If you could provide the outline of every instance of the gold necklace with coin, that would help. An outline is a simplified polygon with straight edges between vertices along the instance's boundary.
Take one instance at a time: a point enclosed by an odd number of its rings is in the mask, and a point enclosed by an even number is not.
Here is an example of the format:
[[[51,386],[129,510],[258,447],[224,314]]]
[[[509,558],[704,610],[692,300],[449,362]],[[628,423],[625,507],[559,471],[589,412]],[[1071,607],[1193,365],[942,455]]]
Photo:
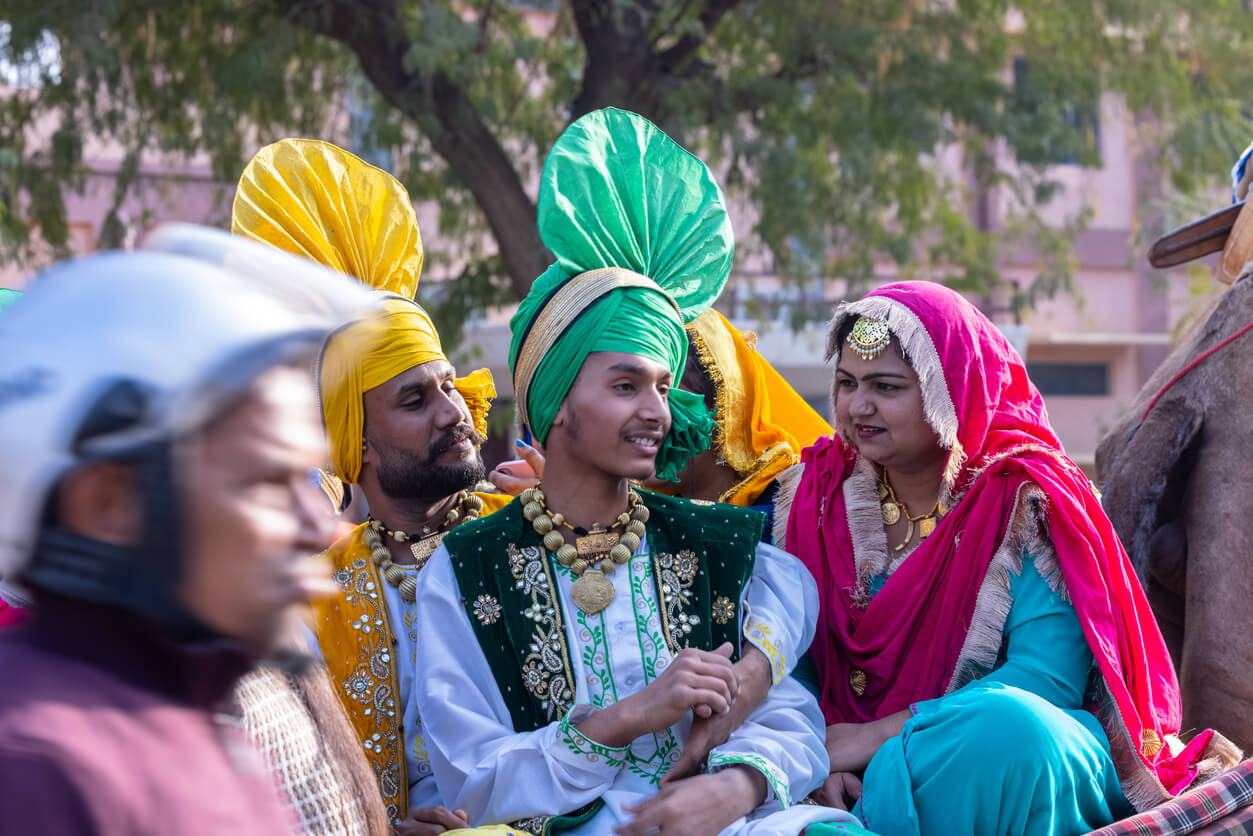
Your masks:
[[[946,512],[938,500],[928,513],[917,515],[910,515],[907,506],[897,498],[890,483],[886,469],[881,472],[878,488],[878,497],[881,504],[881,515],[885,526],[894,525],[903,518],[907,521],[907,529],[904,541],[895,547],[894,551],[902,551],[913,538],[914,524],[918,524],[919,542],[927,538],[934,530],[938,522]]]
[[[521,493],[524,516],[543,539],[545,548],[554,555],[560,564],[567,567],[576,577],[571,589],[571,597],[580,610],[590,615],[598,613],[607,607],[615,596],[613,584],[605,576],[630,560],[644,535],[649,512],[634,489],[628,492],[628,510],[620,514],[608,529],[603,529],[595,522],[589,531],[570,525],[561,513],[552,513],[546,506],[541,484]],[[576,533],[575,545],[568,544],[559,529],[563,525]],[[620,536],[616,531],[619,527],[624,530]]]
[[[481,514],[484,504],[481,498],[467,491],[461,491],[455,498],[453,506],[435,530],[425,527],[420,535],[389,529],[380,521],[370,517],[363,535],[363,539],[381,576],[392,586],[399,589],[403,600],[407,603],[414,603],[416,599],[416,574],[406,573],[402,567],[394,563],[381,535],[389,536],[398,543],[410,543],[410,549],[415,559],[416,568],[421,569],[443,540],[444,534],[460,522],[476,519]]]

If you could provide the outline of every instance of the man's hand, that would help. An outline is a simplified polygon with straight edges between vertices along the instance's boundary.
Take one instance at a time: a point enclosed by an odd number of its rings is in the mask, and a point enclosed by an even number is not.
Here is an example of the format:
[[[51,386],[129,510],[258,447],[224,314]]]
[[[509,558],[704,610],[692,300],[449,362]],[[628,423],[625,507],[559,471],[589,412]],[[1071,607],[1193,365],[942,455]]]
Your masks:
[[[661,788],[657,794],[635,805],[624,805],[623,810],[634,818],[614,831],[618,836],[644,836],[651,833],[660,836],[715,836],[728,826],[757,807],[766,798],[766,783],[763,775],[750,767],[734,766],[712,774],[700,775],[672,782]]]
[[[451,811],[442,806],[419,807],[411,811],[408,816],[395,830],[396,836],[437,836],[447,831],[468,827],[468,813],[461,809]]]
[[[828,776],[823,785],[813,793],[813,798],[822,805],[843,810],[850,811],[862,793],[862,782],[854,774],[847,772],[835,772]]]
[[[617,748],[627,746],[640,735],[659,732],[676,724],[691,711],[698,717],[706,718],[729,711],[739,691],[739,685],[730,658],[734,648],[729,642],[712,652],[688,648],[679,652],[668,667],[650,684],[640,691],[594,714],[577,724],[577,729],[586,737],[603,745]]]
[[[516,496],[525,490],[538,484],[543,475],[545,462],[545,456],[536,448],[519,441],[515,445],[521,460],[503,462],[488,474],[487,478],[501,492]]]
[[[728,641],[712,652],[689,648],[680,651],[669,666],[647,687],[635,695],[647,704],[652,727],[648,732],[658,732],[679,722],[691,710],[697,718],[708,718],[728,712],[739,694],[740,687],[734,667],[729,660],[735,649]]]
[[[768,658],[755,645],[745,642],[740,661],[733,665],[741,690],[729,711],[706,718],[695,716],[680,758],[671,767],[661,781],[661,785],[693,775],[712,749],[726,742],[753,711],[765,701],[772,683],[772,670]]]

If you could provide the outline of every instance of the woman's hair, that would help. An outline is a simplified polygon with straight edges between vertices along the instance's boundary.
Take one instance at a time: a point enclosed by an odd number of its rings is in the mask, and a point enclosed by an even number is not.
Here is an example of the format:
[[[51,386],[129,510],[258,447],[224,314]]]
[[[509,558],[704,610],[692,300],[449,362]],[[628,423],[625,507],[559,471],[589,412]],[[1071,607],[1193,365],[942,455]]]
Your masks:
[[[681,380],[682,388],[702,396],[706,407],[712,413],[716,405],[716,387],[713,379],[700,360],[695,343],[690,332],[687,333],[688,349],[685,365]]]
[[[862,318],[860,314],[850,314],[843,319],[835,333],[833,342],[831,344],[834,349],[834,355],[837,360],[842,351],[843,346],[857,321]]]

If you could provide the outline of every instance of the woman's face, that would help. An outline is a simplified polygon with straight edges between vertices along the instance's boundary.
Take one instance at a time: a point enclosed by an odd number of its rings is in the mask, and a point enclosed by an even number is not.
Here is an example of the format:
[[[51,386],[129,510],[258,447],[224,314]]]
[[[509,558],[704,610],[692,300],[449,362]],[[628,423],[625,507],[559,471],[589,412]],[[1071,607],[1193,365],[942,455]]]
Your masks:
[[[855,445],[859,453],[882,467],[903,472],[912,472],[942,465],[945,452],[939,445],[938,436],[924,417],[922,392],[916,373],[902,357],[897,341],[893,338],[891,346],[874,358],[867,361],[849,347],[843,345],[837,363],[835,389],[836,420],[841,433]]]

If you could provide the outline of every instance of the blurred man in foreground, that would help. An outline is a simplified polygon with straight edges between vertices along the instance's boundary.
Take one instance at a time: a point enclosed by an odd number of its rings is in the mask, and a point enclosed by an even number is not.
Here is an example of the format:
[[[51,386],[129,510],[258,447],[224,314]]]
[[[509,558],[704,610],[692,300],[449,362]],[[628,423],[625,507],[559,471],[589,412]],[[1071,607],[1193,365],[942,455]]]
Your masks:
[[[328,590],[329,578],[307,558],[325,545],[328,523],[308,474],[325,456],[307,363],[323,339],[370,303],[355,285],[310,265],[206,230],[177,229],[155,236],[154,252],[103,255],[52,268],[0,319],[0,452],[7,466],[0,488],[0,574],[32,593],[32,616],[0,637],[0,800],[8,828],[26,834],[280,834],[291,825],[263,764],[242,736],[230,702],[236,681],[275,646],[291,605]]]

